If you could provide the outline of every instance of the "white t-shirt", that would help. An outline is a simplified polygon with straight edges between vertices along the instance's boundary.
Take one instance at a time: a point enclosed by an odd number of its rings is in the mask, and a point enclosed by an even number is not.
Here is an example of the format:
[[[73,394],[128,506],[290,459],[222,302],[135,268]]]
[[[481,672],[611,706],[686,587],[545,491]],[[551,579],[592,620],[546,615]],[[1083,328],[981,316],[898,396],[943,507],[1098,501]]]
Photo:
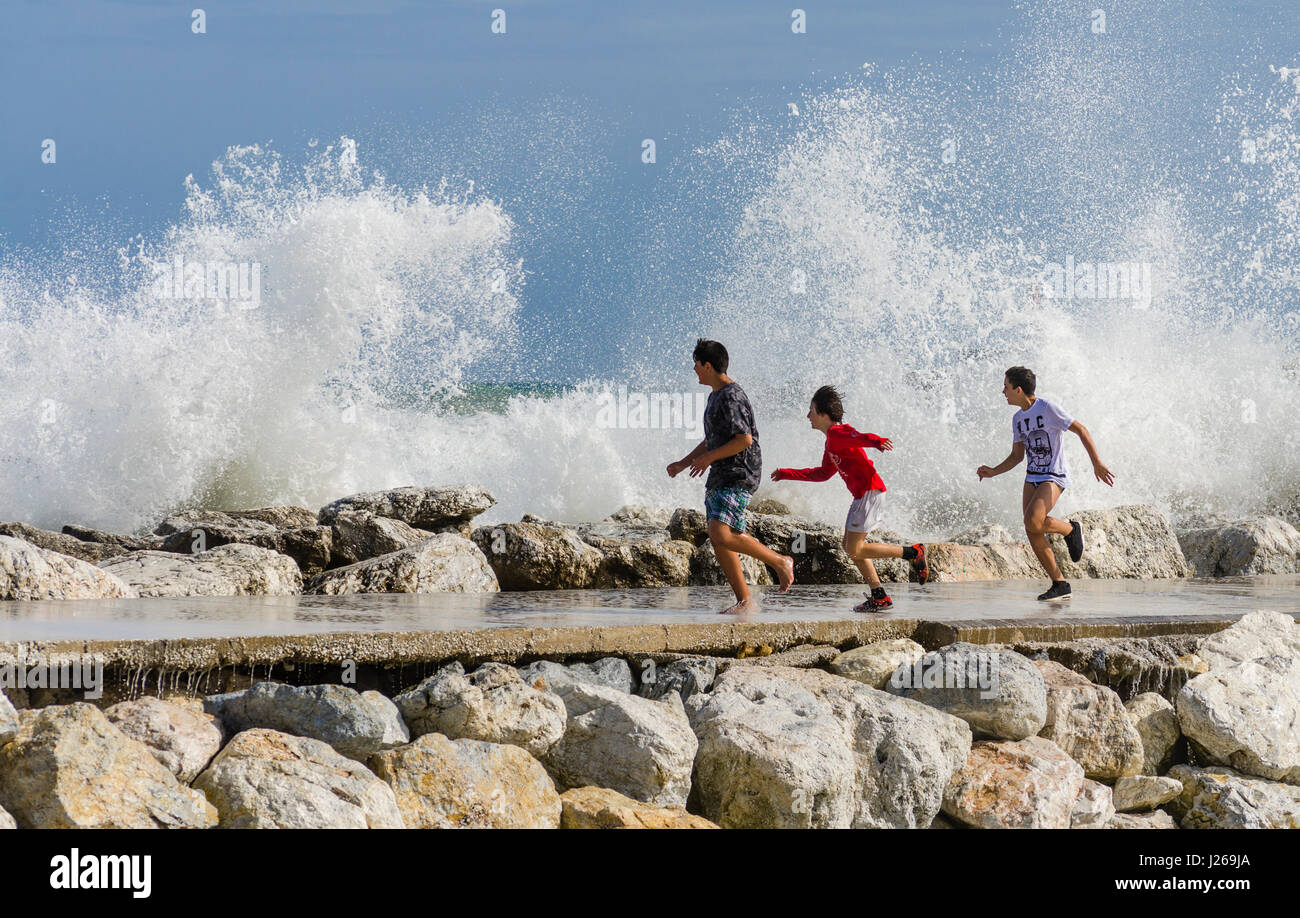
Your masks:
[[[1018,411],[1013,418],[1013,442],[1024,442],[1026,446],[1026,481],[1033,482],[1053,481],[1065,488],[1070,483],[1062,442],[1062,435],[1073,422],[1073,418],[1056,404],[1040,396],[1026,409]]]

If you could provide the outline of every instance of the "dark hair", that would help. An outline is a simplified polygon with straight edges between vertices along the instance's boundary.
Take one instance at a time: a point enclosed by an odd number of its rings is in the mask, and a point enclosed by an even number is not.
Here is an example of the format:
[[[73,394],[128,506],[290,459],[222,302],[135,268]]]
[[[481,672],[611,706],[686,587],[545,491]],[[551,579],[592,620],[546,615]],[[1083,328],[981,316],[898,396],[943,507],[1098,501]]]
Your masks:
[[[1036,384],[1036,378],[1034,372],[1027,367],[1019,366],[1013,366],[1006,371],[1005,376],[1013,388],[1020,388],[1028,396],[1034,395]]]
[[[841,423],[843,415],[842,395],[832,386],[826,385],[819,388],[812,397],[812,404],[818,413],[829,416],[834,423]]]
[[[719,342],[707,339],[699,338],[693,352],[693,359],[703,364],[707,363],[711,365],[715,371],[721,374],[725,374],[729,364],[729,358],[726,348]]]

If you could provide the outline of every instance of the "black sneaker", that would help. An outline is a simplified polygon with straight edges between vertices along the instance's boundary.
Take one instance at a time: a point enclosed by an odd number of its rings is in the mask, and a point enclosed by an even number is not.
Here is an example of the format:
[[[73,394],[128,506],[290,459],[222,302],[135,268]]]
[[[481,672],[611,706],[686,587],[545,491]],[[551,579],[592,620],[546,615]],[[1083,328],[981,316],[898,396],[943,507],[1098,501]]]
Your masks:
[[[1084,549],[1081,525],[1076,521],[1071,520],[1071,533],[1065,537],[1065,543],[1067,547],[1071,562],[1077,562],[1081,559]]]
[[[1037,597],[1039,601],[1050,602],[1068,601],[1071,597],[1071,589],[1070,584],[1066,581],[1057,581],[1053,582],[1049,590]]]

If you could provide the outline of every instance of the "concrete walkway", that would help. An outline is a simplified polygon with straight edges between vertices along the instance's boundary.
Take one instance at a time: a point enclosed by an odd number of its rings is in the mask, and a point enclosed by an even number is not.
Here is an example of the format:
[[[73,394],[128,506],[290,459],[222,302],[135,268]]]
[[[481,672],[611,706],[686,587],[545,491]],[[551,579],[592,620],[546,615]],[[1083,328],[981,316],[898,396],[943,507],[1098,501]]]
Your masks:
[[[867,616],[850,611],[861,598],[862,586],[798,586],[783,596],[766,589],[763,613],[743,618],[715,614],[731,601],[727,589],[702,587],[611,591],[564,591],[485,594],[370,594],[341,597],[212,597],[0,603],[0,658],[19,652],[103,654],[106,665],[192,671],[230,665],[267,665],[287,660],[328,663],[344,660],[380,664],[449,659],[514,661],[541,656],[591,656],[621,653],[730,653],[746,642],[768,643],[778,650],[803,643],[854,644],[902,636],[912,637],[929,647],[952,641],[1064,640],[1089,636],[1129,636],[1214,631],[1259,608],[1300,615],[1300,576],[1212,581],[1078,581],[1072,602],[1049,606],[1034,601],[1040,585],[1016,581],[889,585],[896,604],[888,613]]]

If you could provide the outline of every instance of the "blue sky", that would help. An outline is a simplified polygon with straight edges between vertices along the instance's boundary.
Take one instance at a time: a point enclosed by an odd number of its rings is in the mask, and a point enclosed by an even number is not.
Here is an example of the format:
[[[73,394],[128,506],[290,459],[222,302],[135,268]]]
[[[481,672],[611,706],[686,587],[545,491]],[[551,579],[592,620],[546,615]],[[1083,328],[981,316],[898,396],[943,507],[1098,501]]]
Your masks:
[[[168,218],[182,196],[181,181],[189,171],[199,176],[228,145],[271,142],[289,155],[311,137],[433,131],[482,111],[526,111],[539,100],[562,98],[626,128],[627,137],[603,137],[609,156],[624,146],[627,165],[635,165],[639,138],[682,132],[690,122],[755,98],[780,108],[791,92],[808,83],[855,71],[867,60],[887,66],[919,54],[961,49],[978,56],[981,43],[992,42],[1011,5],[993,0],[930,3],[911,8],[890,2],[824,2],[807,9],[808,32],[797,36],[790,31],[792,4],[767,2],[506,2],[506,35],[491,34],[491,11],[503,2],[285,2],[208,2],[206,35],[191,34],[191,4],[168,2],[81,2],[22,0],[7,5],[0,58],[6,124],[0,139],[1,229],[10,242],[42,243],[62,228],[63,207],[120,215],[126,224]],[[57,168],[42,167],[39,143],[48,136],[59,143]]]

